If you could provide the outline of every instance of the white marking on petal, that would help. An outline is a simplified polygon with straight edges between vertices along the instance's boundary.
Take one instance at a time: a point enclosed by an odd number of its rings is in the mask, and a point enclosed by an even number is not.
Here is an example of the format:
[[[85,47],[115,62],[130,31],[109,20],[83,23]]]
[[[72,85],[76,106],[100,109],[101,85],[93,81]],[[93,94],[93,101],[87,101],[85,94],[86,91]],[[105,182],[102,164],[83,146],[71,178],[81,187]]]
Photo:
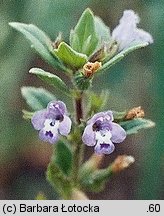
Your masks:
[[[58,121],[56,121],[52,119],[46,119],[44,123],[44,129],[43,127],[44,132],[49,131],[50,131],[54,134],[57,134],[58,132],[58,130],[60,122]]]
[[[96,132],[96,136],[97,144],[100,144],[105,143],[106,144],[111,143],[111,140],[110,140],[112,136],[111,132],[106,130],[107,131],[98,131]]]

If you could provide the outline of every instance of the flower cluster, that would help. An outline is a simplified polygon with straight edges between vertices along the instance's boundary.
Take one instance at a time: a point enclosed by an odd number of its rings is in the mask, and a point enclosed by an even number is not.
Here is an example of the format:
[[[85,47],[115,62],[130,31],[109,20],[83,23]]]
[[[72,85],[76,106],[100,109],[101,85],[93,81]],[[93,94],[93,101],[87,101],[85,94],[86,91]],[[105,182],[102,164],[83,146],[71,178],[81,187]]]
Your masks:
[[[113,122],[113,115],[111,110],[106,112],[101,112],[96,114],[87,121],[87,125],[83,132],[82,139],[83,143],[89,146],[94,146],[95,152],[98,154],[109,154],[113,152],[115,148],[114,143],[121,143],[126,137],[126,133],[124,129],[118,124]],[[48,104],[47,109],[42,110],[35,113],[32,118],[32,123],[35,129],[39,131],[39,136],[41,140],[46,141],[53,144],[57,142],[60,135],[67,136],[70,132],[72,123],[70,118],[68,117],[66,105],[60,101],[53,101]],[[125,10],[122,17],[119,22],[118,26],[113,30],[112,35],[112,39],[117,42],[119,51],[126,49],[134,44],[145,42],[149,43],[153,43],[153,39],[151,35],[147,32],[136,27],[140,20],[138,16],[134,11],[130,10]],[[88,77],[92,76],[95,71],[101,66],[101,62],[87,62],[83,67],[86,76]]]
[[[113,143],[119,143],[123,141],[126,137],[126,133],[123,128],[119,125],[113,122],[113,115],[111,111],[101,112],[96,114],[89,120],[82,136],[82,140],[86,145],[91,146],[95,146],[95,152],[98,154],[109,154],[113,152],[115,148]],[[56,143],[59,139],[59,135],[67,136],[70,132],[72,123],[70,118],[67,115],[67,110],[66,106],[63,102],[59,101],[53,101],[48,104],[47,109],[42,110],[35,113],[32,118],[32,123],[35,129],[39,131],[39,136],[41,140],[46,141],[52,144]]]

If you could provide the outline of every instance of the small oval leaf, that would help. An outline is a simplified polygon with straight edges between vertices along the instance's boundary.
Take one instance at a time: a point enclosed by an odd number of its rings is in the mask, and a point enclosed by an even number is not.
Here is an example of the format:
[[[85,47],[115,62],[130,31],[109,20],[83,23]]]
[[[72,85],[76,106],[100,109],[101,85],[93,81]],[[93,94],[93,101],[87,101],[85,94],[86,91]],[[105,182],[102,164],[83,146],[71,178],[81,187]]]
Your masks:
[[[72,49],[69,45],[64,42],[61,42],[57,50],[56,48],[53,52],[63,63],[72,69],[74,69],[78,70],[78,69],[83,67],[83,66],[87,61],[87,56],[85,54],[79,53]]]
[[[150,128],[155,126],[155,123],[153,121],[146,119],[141,118],[137,118],[132,120],[126,121],[124,121],[119,123],[124,129],[128,135],[137,133],[138,131],[138,130]]]
[[[72,168],[72,152],[70,147],[65,143],[61,141],[57,141],[59,142],[55,145],[54,157],[53,159],[54,161],[59,167],[63,172],[64,174],[69,175],[70,172]]]
[[[33,110],[35,111],[40,110],[46,108],[48,103],[51,101],[56,99],[55,96],[48,91],[42,88],[28,87],[30,86],[26,87],[25,86],[21,88],[21,93],[23,97],[26,101],[26,102],[32,109]]]
[[[16,22],[10,22],[9,25],[15,29],[20,32],[31,42],[32,46],[42,58],[54,67],[61,70],[67,71],[67,70],[64,66],[58,59],[57,57],[52,55],[51,52],[53,49],[52,43],[49,37],[41,30],[36,26],[32,24],[27,24]]]
[[[57,88],[67,94],[69,93],[69,89],[64,82],[64,81],[57,76],[49,72],[45,72],[45,71],[39,68],[34,68],[30,69],[29,73],[35,74],[36,75],[41,79],[47,83]]]
[[[83,13],[74,29],[74,30],[71,31],[70,38],[70,43],[72,48],[77,51],[77,52],[87,54],[85,55],[90,56],[95,50],[98,44],[98,38],[95,26],[94,16],[92,12],[88,7]],[[86,46],[87,43],[87,48]]]

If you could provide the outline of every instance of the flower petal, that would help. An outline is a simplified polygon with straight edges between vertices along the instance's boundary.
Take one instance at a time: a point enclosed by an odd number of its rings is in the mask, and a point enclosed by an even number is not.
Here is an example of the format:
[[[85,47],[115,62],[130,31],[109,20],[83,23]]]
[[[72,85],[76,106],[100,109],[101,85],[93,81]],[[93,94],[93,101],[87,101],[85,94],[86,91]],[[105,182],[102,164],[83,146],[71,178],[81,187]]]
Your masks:
[[[112,135],[111,140],[113,143],[119,143],[123,142],[123,141],[126,137],[126,133],[125,131],[119,124],[115,123],[112,122],[111,125],[111,131]]]
[[[47,112],[45,108],[44,110],[42,110],[35,112],[31,120],[33,127],[37,130],[39,130],[43,128],[44,127],[44,123],[46,119],[47,115]]]
[[[66,136],[70,133],[72,122],[70,118],[68,116],[64,115],[63,121],[60,122],[59,126],[59,130],[60,134]]]
[[[100,143],[95,146],[95,152],[98,154],[111,154],[115,149],[115,147],[113,143],[111,142],[106,144],[105,143],[101,144]]]
[[[59,137],[58,133],[52,133],[51,131],[47,131],[46,133],[46,131],[42,129],[42,130],[39,131],[39,138],[43,141],[48,142],[52,144],[56,143],[58,141]]]
[[[90,124],[86,126],[83,133],[82,137],[82,141],[85,142],[83,143],[89,146],[94,146],[96,143],[96,138],[94,130],[93,132],[92,124]]]
[[[112,111],[107,111],[105,112],[100,112],[94,115],[93,116],[90,120],[88,120],[87,124],[94,124],[97,120],[102,118],[102,121],[105,117],[106,118],[110,121],[113,121],[113,115]]]
[[[105,118],[109,121],[113,121],[114,120],[113,113],[112,111],[106,111],[104,114]]]
[[[56,113],[57,114],[63,114],[61,115],[67,114],[67,109],[65,103],[64,103],[61,101],[52,101],[48,104],[47,109],[50,113],[51,111]]]
[[[147,32],[142,29],[138,29],[136,30],[136,34],[135,39],[136,37],[137,42],[147,42],[151,44],[152,42],[153,44],[153,38],[150,33]]]
[[[97,119],[105,117],[104,116],[104,112],[100,112],[96,114],[94,114],[92,118],[88,120],[87,124],[94,124],[97,120]]]
[[[113,30],[112,34],[112,38],[117,41],[117,42],[119,46],[119,51],[123,50],[131,46],[133,42],[134,43],[140,43],[145,42],[152,43],[153,41],[153,39],[151,35],[145,31],[137,28],[137,24],[138,24],[140,20],[137,14],[132,10],[125,10],[121,19],[120,20],[119,25]]]

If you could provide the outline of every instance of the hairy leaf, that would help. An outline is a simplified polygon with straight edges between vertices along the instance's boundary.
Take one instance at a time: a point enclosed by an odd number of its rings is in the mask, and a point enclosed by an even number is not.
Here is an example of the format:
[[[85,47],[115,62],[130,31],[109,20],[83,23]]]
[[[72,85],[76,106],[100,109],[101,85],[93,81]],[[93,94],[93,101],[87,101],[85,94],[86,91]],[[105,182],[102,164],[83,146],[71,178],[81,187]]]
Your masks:
[[[109,42],[111,38],[110,34],[110,30],[108,26],[106,26],[102,19],[100,17],[96,16],[94,18],[95,23],[95,27],[97,34],[99,38],[99,41],[102,42]]]
[[[72,167],[72,152],[70,146],[69,146],[65,143],[61,141],[59,141],[55,146],[54,158],[53,159],[55,162],[63,172],[64,174],[69,175],[70,172]]]
[[[96,73],[101,73],[107,70],[115,64],[121,60],[128,54],[131,52],[140,48],[142,48],[148,45],[150,43],[144,42],[146,43],[142,43],[134,45],[122,51],[116,55],[104,64],[102,66]]]
[[[66,93],[67,95],[69,92],[69,90],[65,83],[57,76],[49,72],[45,72],[45,71],[39,68],[34,68],[30,69],[29,73],[35,74],[36,75],[41,79],[47,83],[53,86]]]
[[[16,22],[10,22],[9,25],[15,29],[20,32],[29,40],[32,45],[32,49],[33,48],[39,53],[42,58],[54,67],[62,70],[67,71],[67,70],[64,66],[58,59],[57,57],[52,55],[51,53],[53,49],[51,41],[47,35],[41,30],[36,26],[32,24],[27,24]]]
[[[53,51],[58,58],[66,65],[73,69],[78,69],[82,67],[87,61],[87,56],[85,54],[79,53],[74,50],[68,45],[64,42],[61,42],[58,48]]]
[[[86,54],[88,56],[90,56],[95,50],[98,44],[98,38],[95,27],[94,15],[90,9],[86,9],[83,13],[74,29],[74,30],[71,31],[70,38],[70,43],[72,48],[78,52]]]
[[[124,121],[119,123],[124,129],[127,133],[128,135],[137,133],[138,131],[138,130],[150,128],[155,126],[155,123],[153,121],[146,119],[141,118],[137,118],[132,120],[126,121]]]
[[[30,86],[25,87],[25,86],[21,88],[21,93],[23,97],[26,101],[26,102],[32,109],[33,110],[35,111],[40,110],[46,108],[47,104],[51,101],[56,99],[55,96],[48,91],[42,88],[28,87]]]
[[[47,179],[54,188],[59,194],[60,196],[61,194],[62,198],[67,199],[69,198],[71,193],[72,187],[70,180],[65,176],[59,167],[54,161],[53,159],[49,164],[47,170],[46,174],[47,178]]]

